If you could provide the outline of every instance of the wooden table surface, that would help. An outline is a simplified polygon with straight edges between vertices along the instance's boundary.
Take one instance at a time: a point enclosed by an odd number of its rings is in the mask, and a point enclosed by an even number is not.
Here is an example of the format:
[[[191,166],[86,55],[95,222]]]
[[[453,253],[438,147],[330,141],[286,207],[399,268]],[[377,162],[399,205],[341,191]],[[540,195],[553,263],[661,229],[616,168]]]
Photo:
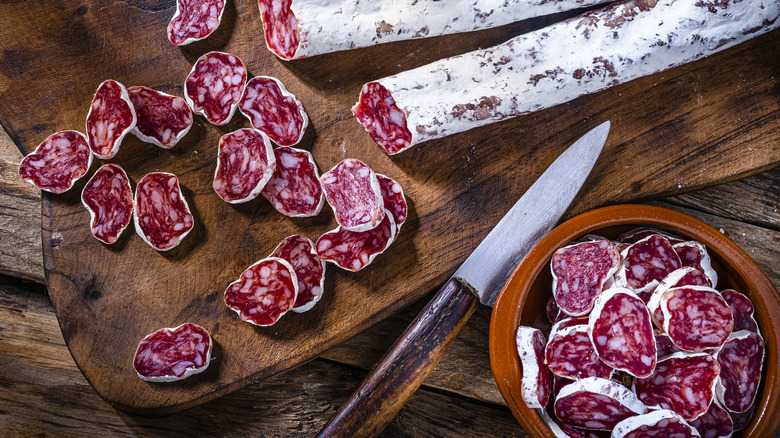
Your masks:
[[[109,407],[92,389],[74,363],[63,340],[43,279],[40,232],[40,193],[17,177],[17,167],[22,155],[4,132],[0,129],[0,436],[311,436],[323,426],[428,300],[431,295],[296,369],[245,388],[224,397],[170,417],[154,419],[128,415]],[[491,375],[488,353],[489,309],[480,305],[432,374],[386,430],[382,436],[434,437],[527,436],[505,406]],[[650,202],[690,214],[719,229],[742,247],[763,269],[776,287],[780,287],[780,166],[763,173],[729,183]]]

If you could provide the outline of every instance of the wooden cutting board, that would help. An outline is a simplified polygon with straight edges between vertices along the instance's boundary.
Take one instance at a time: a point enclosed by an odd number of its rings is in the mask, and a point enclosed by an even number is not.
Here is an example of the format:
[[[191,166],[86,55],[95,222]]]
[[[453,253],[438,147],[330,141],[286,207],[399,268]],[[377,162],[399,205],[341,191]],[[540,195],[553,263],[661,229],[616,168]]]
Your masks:
[[[0,4],[0,122],[25,154],[58,129],[83,129],[89,103],[98,84],[108,78],[182,95],[183,81],[197,57],[210,50],[225,50],[243,59],[252,75],[276,75],[303,102],[312,121],[301,145],[311,150],[322,172],[346,157],[356,157],[403,184],[411,211],[396,243],[362,272],[350,273],[328,266],[324,298],[308,313],[286,315],[273,327],[259,328],[240,321],[221,301],[224,290],[249,264],[268,255],[281,239],[297,232],[313,239],[336,226],[329,210],[314,218],[292,219],[280,215],[262,197],[246,204],[228,205],[211,188],[219,136],[249,124],[240,114],[226,127],[213,127],[198,117],[192,131],[170,152],[127,136],[113,162],[123,165],[134,184],[146,173],[159,170],[177,173],[196,220],[194,230],[173,253],[157,253],[129,229],[115,245],[105,246],[89,235],[89,216],[78,198],[86,177],[65,195],[43,195],[43,247],[48,288],[65,340],[84,375],[106,401],[123,411],[160,416],[199,404],[300,364],[406,306],[443,282],[533,181],[572,141],[606,119],[612,120],[612,131],[601,158],[567,216],[604,205],[673,194],[744,176],[780,164],[780,75],[778,30],[699,62],[638,80],[540,112],[424,144],[392,158],[382,153],[349,113],[363,83],[442,58],[497,43],[571,15],[532,20],[489,31],[388,45],[290,62],[279,61],[265,49],[257,3],[247,0],[229,1],[221,27],[207,40],[178,49],[167,41],[165,28],[175,9],[174,1],[75,2],[39,0]],[[130,364],[138,341],[150,331],[194,321],[212,331],[215,360],[207,372],[173,384],[152,384],[138,379]]]

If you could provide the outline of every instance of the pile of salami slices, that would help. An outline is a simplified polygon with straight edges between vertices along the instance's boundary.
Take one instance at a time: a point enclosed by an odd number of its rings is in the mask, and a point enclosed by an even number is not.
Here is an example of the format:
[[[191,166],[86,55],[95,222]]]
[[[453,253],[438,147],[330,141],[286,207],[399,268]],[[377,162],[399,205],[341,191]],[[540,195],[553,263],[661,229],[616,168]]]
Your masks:
[[[553,291],[547,305],[547,317],[553,325],[548,337],[538,328],[520,326],[517,332],[517,347],[522,366],[522,395],[527,406],[537,409],[557,437],[579,437],[600,436],[608,430],[613,438],[662,436],[689,437],[726,437],[747,426],[753,415],[765,353],[764,342],[754,317],[754,306],[748,297],[734,290],[717,291],[717,276],[704,245],[654,229],[640,228],[623,234],[614,242],[600,236],[588,235],[556,251],[551,260]]]

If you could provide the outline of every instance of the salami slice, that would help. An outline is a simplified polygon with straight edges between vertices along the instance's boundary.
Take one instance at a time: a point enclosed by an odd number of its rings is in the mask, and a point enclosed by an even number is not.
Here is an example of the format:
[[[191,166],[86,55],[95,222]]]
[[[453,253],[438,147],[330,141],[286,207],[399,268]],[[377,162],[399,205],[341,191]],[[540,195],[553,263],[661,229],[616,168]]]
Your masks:
[[[177,246],[181,241],[192,229],[194,225],[193,217],[179,185],[178,177],[170,173],[156,172],[145,175],[137,184],[134,201],[135,210],[134,223],[136,231],[142,239],[155,249],[159,251],[167,251]]]
[[[34,185],[38,188],[56,194],[62,193],[70,189],[76,181],[85,175],[92,164],[93,158],[86,137],[78,131],[61,131],[47,137],[36,149],[22,160],[19,167],[19,174],[22,179]]]
[[[256,262],[244,271],[237,280],[230,284],[225,291],[224,300],[228,308],[236,312],[242,320],[257,326],[269,326],[275,324],[278,319],[294,307],[298,290],[298,281],[294,270],[290,263],[280,258],[274,257],[269,257]]]
[[[93,154],[100,159],[111,159],[118,153],[123,137],[135,127],[137,120],[135,111],[125,86],[115,80],[105,80],[98,88],[92,100],[86,122],[86,132],[90,148]]]
[[[177,9],[170,22],[167,28],[168,39],[176,46],[181,46],[204,39],[216,30],[221,21],[225,6],[225,0],[177,0]]]
[[[694,420],[690,421],[691,426],[696,428],[702,438],[730,438],[734,430],[733,421],[726,410],[718,403],[716,398],[713,402],[707,412],[703,415]]]
[[[599,435],[592,431],[576,428],[565,423],[559,420],[551,410],[548,414],[547,409],[538,409],[538,411],[543,420],[548,426],[553,434],[556,438],[598,438]]]
[[[732,289],[728,289],[721,292],[721,294],[731,309],[734,322],[733,332],[742,330],[746,330],[758,333],[758,327],[754,317],[754,306],[748,297]]]
[[[625,287],[635,292],[644,302],[648,302],[651,294],[661,281],[674,271],[682,267],[679,257],[668,240],[660,234],[653,234],[631,245],[621,253],[623,263],[615,274],[615,284],[620,287]]]
[[[620,255],[612,243],[606,240],[600,240],[573,244],[557,250],[553,255],[551,261],[551,268],[553,279],[553,294],[560,309],[567,314],[573,316],[580,316],[588,314],[592,310],[595,297],[602,292],[605,283],[617,270],[620,263]]]
[[[746,330],[742,330],[731,335],[723,347],[717,354],[717,359],[720,365],[720,377],[716,390],[716,395],[723,406],[730,411],[740,413],[747,411],[754,402],[759,388],[765,351],[764,341],[760,335]]]
[[[376,256],[384,252],[395,239],[396,228],[392,214],[387,213],[382,222],[375,228],[367,231],[357,232],[346,230],[341,227],[323,234],[317,241],[316,246],[317,253],[321,259],[335,264],[343,269],[355,272],[360,271],[371,263]]]
[[[279,146],[292,146],[298,144],[301,140],[308,124],[308,117],[301,103],[278,79],[268,76],[258,76],[253,78],[247,83],[239,105],[240,110],[249,120],[253,128],[264,133]]]
[[[396,226],[396,235],[400,232],[400,228],[405,222],[408,212],[408,208],[405,196],[401,185],[391,178],[381,174],[376,174],[381,190],[384,206],[393,216]]]
[[[223,135],[219,141],[217,165],[213,182],[213,187],[216,193],[225,201],[233,204],[247,202],[257,197],[272,177],[276,168],[276,158],[269,139],[263,134],[254,130],[245,128]]]
[[[209,365],[211,358],[212,340],[210,334],[201,326],[190,323],[186,323],[174,328],[163,328],[148,335],[141,340],[138,346],[133,359],[133,366],[139,377],[144,380],[154,382],[169,382],[183,379],[195,374],[203,372]]]
[[[612,430],[616,424],[630,417],[647,413],[647,407],[629,390],[618,382],[596,377],[588,377],[574,382],[564,387],[556,397],[554,405],[555,414],[562,421],[576,427],[592,430]]]
[[[184,98],[194,113],[203,115],[211,123],[218,126],[227,124],[232,118],[243,93],[247,77],[247,71],[243,62],[236,56],[222,52],[210,52],[203,55],[197,60],[185,81],[184,90]]]
[[[661,282],[655,289],[647,303],[648,310],[650,311],[653,322],[657,327],[662,328],[664,319],[662,310],[660,308],[660,300],[664,292],[674,287],[689,286],[710,286],[710,281],[705,275],[695,268],[688,267],[684,267],[674,271],[661,281]]]
[[[624,371],[636,377],[648,377],[654,371],[657,359],[657,350],[650,316],[642,300],[628,289],[620,288],[613,288],[608,290],[596,297],[594,307],[589,317],[587,332],[599,357],[604,363],[613,368]]]
[[[657,352],[657,356],[658,360],[669,356],[675,353],[682,351],[676,346],[671,341],[666,333],[659,329],[654,329],[654,334],[656,345]]]
[[[552,389],[552,375],[544,364],[545,339],[540,330],[531,327],[521,326],[517,330],[516,339],[517,349],[522,365],[521,392],[523,400],[529,408],[544,408],[548,403]]]
[[[337,223],[345,230],[358,232],[370,230],[376,228],[383,219],[385,212],[381,189],[377,176],[367,165],[356,159],[348,158],[340,162],[333,168],[320,177],[320,182],[327,201],[333,210]]]
[[[189,131],[193,123],[193,117],[190,109],[183,98],[171,95],[142,86],[128,87],[128,94],[136,112],[138,122],[131,132],[140,140],[154,144],[165,149],[170,149],[178,143]]]
[[[286,147],[278,147],[274,152],[276,163],[276,168],[271,178],[262,191],[263,196],[283,215],[291,217],[308,217],[318,215],[324,205],[325,199],[319,179],[319,173],[311,153],[304,150]]]
[[[546,306],[546,314],[549,321],[554,324],[559,321],[558,317],[561,312],[553,296],[548,299]]]
[[[755,402],[746,412],[742,413],[736,413],[727,411],[733,423],[733,427],[734,431],[738,431],[746,428],[750,423],[754,416],[755,412]]]
[[[686,286],[670,289],[662,295],[659,305],[663,313],[664,330],[676,346],[685,351],[700,352],[710,348],[720,348],[732,332],[733,324],[733,319],[731,311],[728,305],[721,295],[714,289],[702,286]]]
[[[660,229],[649,227],[639,227],[621,234],[617,237],[618,242],[625,243],[630,245],[646,238],[654,234],[659,234],[666,238],[672,245],[686,241],[683,238]]]
[[[288,262],[294,270],[298,284],[298,291],[292,311],[299,313],[309,310],[321,299],[324,288],[325,270],[325,262],[319,258],[311,240],[301,235],[293,235],[286,238],[275,248],[270,257],[278,257]]]
[[[682,266],[695,268],[706,276],[710,282],[709,286],[714,288],[717,284],[718,278],[716,271],[712,268],[710,258],[705,246],[701,243],[696,241],[687,241],[674,244],[673,248],[680,258]]]
[[[553,106],[647,75],[702,58],[778,27],[780,10],[775,0],[760,0],[756,3],[738,2],[706,2],[670,0],[624,0],[553,25],[518,36],[500,45],[441,60],[365,84],[353,112],[375,141],[388,154],[398,153],[420,143]],[[728,29],[726,34],[719,27]]]
[[[80,197],[83,204],[90,214],[90,227],[92,235],[99,240],[107,244],[115,243],[119,237],[131,221],[134,208],[133,195],[129,179],[123,168],[116,164],[106,164],[99,168],[85,186]]]
[[[611,377],[613,369],[599,359],[588,335],[587,325],[575,325],[556,330],[554,326],[545,349],[545,363],[552,373],[558,376],[574,380],[587,377],[596,377],[607,378]]]
[[[714,397],[715,386],[720,372],[720,366],[715,358],[708,354],[702,353],[692,353],[679,352],[658,361],[655,372],[647,378],[634,380],[633,389],[641,401],[651,408],[670,409],[680,415],[686,420],[692,420],[704,414],[708,409]]]
[[[662,438],[701,438],[699,432],[681,417],[673,411],[664,409],[650,412],[646,414],[632,417],[626,419],[617,424],[612,432],[611,438],[651,438],[655,437]]]

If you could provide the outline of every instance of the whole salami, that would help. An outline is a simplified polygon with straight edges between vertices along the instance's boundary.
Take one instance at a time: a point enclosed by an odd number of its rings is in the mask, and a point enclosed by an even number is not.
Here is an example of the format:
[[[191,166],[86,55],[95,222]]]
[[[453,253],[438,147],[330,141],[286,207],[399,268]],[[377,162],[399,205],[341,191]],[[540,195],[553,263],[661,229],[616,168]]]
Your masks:
[[[268,76],[256,76],[247,83],[238,108],[249,120],[253,128],[265,134],[279,146],[293,146],[301,141],[308,123],[308,117],[301,103],[278,79]]]
[[[350,158],[343,160],[320,177],[320,182],[328,203],[332,208],[337,222],[344,230],[357,232],[366,231],[376,228],[385,216],[384,204],[380,185],[376,175],[371,168],[359,160]]]
[[[61,131],[47,137],[36,149],[22,160],[19,166],[19,174],[22,179],[34,185],[38,188],[56,194],[62,193],[70,189],[76,181],[85,175],[92,164],[93,156],[85,136],[77,131]]]
[[[379,146],[388,154],[398,153],[420,143],[557,105],[606,88],[692,61],[728,48],[780,26],[780,5],[774,0],[738,1],[660,0],[624,0],[547,27],[521,35],[497,46],[445,59],[369,83],[364,86],[353,112]]]
[[[325,199],[319,179],[319,173],[311,153],[304,150],[287,147],[279,147],[274,150],[276,167],[271,178],[262,190],[263,196],[283,215],[291,217],[309,217],[318,215],[323,207]]]
[[[298,290],[298,281],[294,270],[290,263],[280,258],[270,257],[261,260],[252,265],[243,272],[238,279],[228,286],[224,295],[224,301],[228,308],[236,312],[242,320],[254,325],[263,326],[269,326],[275,324],[278,319],[294,307]]]
[[[170,22],[167,28],[168,39],[175,45],[180,46],[204,39],[216,30],[221,21],[225,6],[225,0],[177,0],[177,9]]]
[[[620,255],[612,243],[606,240],[599,240],[573,244],[557,250],[553,255],[551,261],[551,268],[553,279],[553,295],[560,310],[571,316],[582,316],[587,314],[592,310],[595,297],[602,292],[605,283],[617,270],[620,264]]]
[[[233,116],[243,93],[247,76],[247,71],[243,62],[236,56],[222,52],[210,52],[203,55],[197,60],[185,81],[184,88],[184,98],[194,113],[203,115],[211,123],[218,126],[227,124]]]
[[[647,413],[648,409],[632,392],[618,382],[596,377],[581,379],[563,387],[555,399],[554,408],[556,416],[562,421],[576,427],[592,430],[611,430],[620,422],[627,418]]]
[[[533,408],[544,408],[548,403],[552,389],[552,375],[544,363],[545,338],[540,330],[531,327],[521,326],[517,329],[516,344],[522,367],[522,376],[521,380],[522,392],[522,397],[528,407]]]
[[[107,244],[114,244],[131,221],[134,208],[133,194],[129,180],[126,173],[122,167],[116,164],[107,164],[100,167],[87,183],[82,191],[81,198],[83,204],[90,214],[90,227],[92,235],[99,240]]]
[[[170,173],[156,172],[145,175],[137,184],[134,201],[135,210],[134,223],[136,231],[142,239],[155,249],[159,251],[167,251],[177,246],[181,241],[192,229],[194,225],[193,217],[179,185],[178,177]]]
[[[764,342],[760,335],[746,330],[742,330],[731,335],[723,347],[717,354],[717,359],[720,366],[720,377],[716,390],[716,395],[723,406],[730,411],[737,413],[745,412],[753,405],[759,388],[765,351]]]
[[[321,298],[324,289],[325,271],[325,262],[319,258],[310,239],[300,235],[293,235],[286,238],[275,248],[270,257],[277,257],[289,262],[295,272],[298,285],[298,291],[292,312],[300,313],[310,310]]]
[[[171,95],[142,86],[134,86],[127,89],[129,97],[134,107],[137,117],[137,122],[132,131],[140,140],[151,143],[165,149],[169,149],[176,145],[189,131],[193,122],[192,112],[183,98]]]
[[[147,381],[156,382],[169,382],[183,379],[191,375],[203,372],[209,366],[211,358],[212,340],[210,334],[201,326],[190,323],[186,323],[174,328],[163,328],[148,335],[140,341],[133,359],[133,366],[140,378]]]
[[[263,134],[255,130],[243,128],[224,135],[220,138],[217,157],[217,165],[213,182],[213,187],[216,193],[225,201],[233,204],[247,202],[257,197],[274,174],[276,167],[276,159],[269,139]]]
[[[105,80],[98,88],[92,100],[86,122],[86,133],[91,151],[97,157],[103,159],[111,159],[116,155],[125,135],[135,127],[137,120],[136,113],[125,86],[115,80]]]
[[[699,432],[681,417],[672,410],[656,410],[643,415],[631,417],[624,420],[617,424],[612,432],[611,438],[651,438],[655,437],[662,438],[701,438]]]

